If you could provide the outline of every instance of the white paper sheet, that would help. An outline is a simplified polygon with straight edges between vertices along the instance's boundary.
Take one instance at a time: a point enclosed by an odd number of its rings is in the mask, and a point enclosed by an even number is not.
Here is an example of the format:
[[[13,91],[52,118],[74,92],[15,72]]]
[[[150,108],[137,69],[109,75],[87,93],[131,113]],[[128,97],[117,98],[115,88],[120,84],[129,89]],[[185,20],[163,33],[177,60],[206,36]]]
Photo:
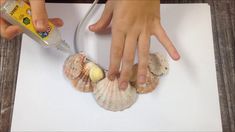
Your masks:
[[[23,36],[15,101],[11,131],[106,131],[198,131],[222,131],[216,75],[211,22],[210,7],[206,4],[170,4],[161,6],[161,10],[162,22],[170,37],[181,54],[181,60],[177,62],[172,61],[167,55],[170,66],[170,70],[169,74],[162,78],[158,87],[153,93],[140,95],[136,103],[131,108],[121,112],[111,112],[99,107],[96,103],[91,93],[86,94],[76,91],[66,79],[63,75],[62,70],[63,63],[67,55],[52,49],[45,49],[26,36]],[[61,31],[64,38],[72,47],[76,25],[88,9],[89,4],[47,4],[49,16],[54,17],[60,17],[64,20],[65,24]],[[83,45],[78,45],[87,52],[89,50],[88,54],[99,63],[107,67],[111,39],[110,35],[98,35],[90,32],[84,28],[84,36],[81,41]],[[151,52],[155,51],[159,51],[166,55],[165,51],[156,39],[152,37],[151,44]],[[103,5],[99,5],[95,13],[89,23],[95,22],[102,13]]]

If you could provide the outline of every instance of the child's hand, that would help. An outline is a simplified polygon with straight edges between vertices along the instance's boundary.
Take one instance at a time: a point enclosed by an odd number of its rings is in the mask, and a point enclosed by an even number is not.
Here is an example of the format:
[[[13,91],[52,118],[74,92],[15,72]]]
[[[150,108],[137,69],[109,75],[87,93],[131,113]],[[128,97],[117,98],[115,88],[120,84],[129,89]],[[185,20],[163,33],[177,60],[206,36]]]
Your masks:
[[[93,25],[89,27],[91,31],[96,32],[103,30],[109,25],[112,19],[112,41],[110,62],[109,71],[109,79],[112,80],[118,75],[121,62],[122,62],[120,79],[119,80],[119,85],[122,90],[126,88],[131,75],[132,68],[134,61],[135,50],[137,49],[138,55],[139,64],[138,71],[138,84],[144,84],[146,80],[146,76],[148,63],[148,58],[150,43],[149,45],[151,35],[155,35],[165,48],[168,52],[168,53],[174,60],[178,60],[180,57],[176,49],[168,37],[162,26],[160,22],[160,0],[109,0],[106,4],[106,6],[102,16],[98,22]]]
[[[46,30],[48,26],[48,18],[45,6],[45,1],[43,0],[30,0],[29,2],[31,7],[32,13],[33,23],[37,31],[41,32],[46,31]],[[16,36],[21,33],[22,33],[21,28],[16,25],[12,25],[10,24],[0,17],[0,35],[5,38],[10,39],[14,38]],[[63,21],[62,20],[58,18],[54,18],[49,20],[56,26],[60,26],[59,27],[63,25]],[[3,4],[5,0],[0,0],[0,4]]]

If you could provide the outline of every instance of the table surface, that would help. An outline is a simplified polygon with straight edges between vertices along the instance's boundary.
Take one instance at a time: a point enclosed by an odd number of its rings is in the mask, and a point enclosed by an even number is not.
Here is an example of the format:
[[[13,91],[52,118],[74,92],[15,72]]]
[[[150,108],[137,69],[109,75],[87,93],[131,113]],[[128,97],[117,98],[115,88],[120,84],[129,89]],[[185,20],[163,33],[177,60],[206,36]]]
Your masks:
[[[223,131],[228,132],[235,132],[235,0],[172,0],[162,0],[162,3],[207,3],[211,6],[212,18],[213,32],[215,53],[216,65],[217,76],[219,92],[221,114],[223,127]],[[5,132],[10,131],[12,115],[14,103],[14,99],[16,84],[20,52],[21,44],[21,35],[12,40],[7,40],[0,37],[0,101],[0,107],[1,111],[0,118],[0,131]],[[67,0],[67,2],[91,2],[94,0]],[[65,2],[65,0],[46,0],[49,2]],[[106,0],[101,0],[99,1],[103,2]]]

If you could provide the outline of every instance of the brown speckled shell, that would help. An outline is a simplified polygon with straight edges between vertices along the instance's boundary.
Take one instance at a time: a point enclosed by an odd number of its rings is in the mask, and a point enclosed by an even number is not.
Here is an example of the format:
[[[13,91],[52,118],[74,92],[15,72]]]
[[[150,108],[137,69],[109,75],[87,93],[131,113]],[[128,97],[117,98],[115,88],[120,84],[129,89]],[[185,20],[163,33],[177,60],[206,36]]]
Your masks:
[[[151,73],[152,73],[157,76],[161,76],[167,73],[169,69],[169,65],[167,61],[164,56],[159,53],[151,54],[153,53],[149,54],[149,66],[148,64]]]
[[[138,68],[138,64],[135,64],[133,67],[133,73],[130,81],[132,86],[134,86],[137,90],[138,93],[142,94],[152,92],[157,86],[159,82],[159,78],[160,77],[156,76],[150,72],[149,68],[148,67],[146,81],[145,85],[138,85],[137,80],[137,74]]]
[[[82,92],[92,92],[93,90],[93,84],[90,78],[89,77],[89,69],[90,71],[89,63],[86,63],[80,74],[76,79],[72,80],[71,81],[74,87],[78,90]]]
[[[84,54],[80,53],[76,54],[75,54],[68,57],[65,62],[64,65],[63,69],[64,73],[68,79],[72,80],[77,78],[80,74],[85,64],[86,58]]]

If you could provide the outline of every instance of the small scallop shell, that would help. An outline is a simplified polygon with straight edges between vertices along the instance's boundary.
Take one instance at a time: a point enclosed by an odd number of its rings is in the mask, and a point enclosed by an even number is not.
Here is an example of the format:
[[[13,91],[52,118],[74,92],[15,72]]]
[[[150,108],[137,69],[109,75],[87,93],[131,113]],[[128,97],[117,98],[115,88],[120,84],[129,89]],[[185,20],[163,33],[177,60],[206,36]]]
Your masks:
[[[68,79],[72,80],[78,77],[80,74],[82,70],[86,60],[86,56],[84,54],[80,53],[79,53],[77,54],[76,54],[69,56],[66,60],[64,64],[63,71],[64,69],[64,73]]]
[[[92,62],[89,62],[85,64],[83,69],[82,70],[80,74],[76,79],[72,80],[72,84],[73,84],[75,88],[82,92],[92,92],[93,90],[93,84],[90,78],[89,77],[89,72],[93,64]]]
[[[128,108],[136,102],[137,98],[137,96],[136,89],[134,88],[129,84],[128,83],[128,88],[124,91],[119,89],[118,85],[118,81],[116,78],[114,81],[110,81],[107,77],[100,81],[99,81],[94,89],[94,93],[93,91],[96,100],[99,105],[104,108],[111,111],[121,111]]]
[[[154,75],[150,72],[149,67],[147,71],[146,82],[144,85],[138,85],[137,80],[137,76],[138,64],[135,64],[133,67],[133,72],[132,76],[130,80],[132,86],[134,86],[137,90],[138,93],[142,94],[152,92],[157,86],[159,82],[159,77]]]
[[[149,68],[152,74],[153,73],[154,75],[161,76],[167,73],[169,69],[169,65],[167,61],[164,56],[159,53],[154,53],[156,54],[149,54]]]

